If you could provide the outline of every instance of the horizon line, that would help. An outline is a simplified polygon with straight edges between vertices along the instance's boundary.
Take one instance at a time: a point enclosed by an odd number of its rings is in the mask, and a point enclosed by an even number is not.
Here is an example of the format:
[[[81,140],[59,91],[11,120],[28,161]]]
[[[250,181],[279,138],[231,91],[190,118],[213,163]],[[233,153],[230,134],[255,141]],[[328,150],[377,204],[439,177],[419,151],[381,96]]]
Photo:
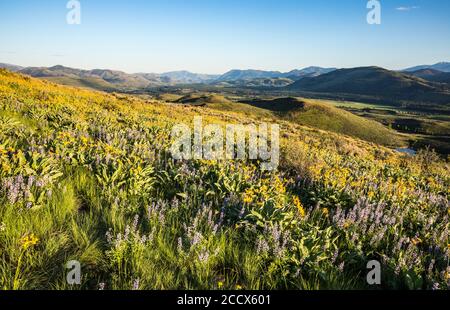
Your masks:
[[[132,72],[124,70],[111,68],[99,68],[101,67],[88,68],[80,66],[73,67],[73,66],[64,65],[60,63],[54,65],[48,66],[26,66],[5,62],[0,61],[1,64],[16,66],[23,68],[50,68],[59,66],[67,68],[86,71],[101,70],[107,70],[121,72],[132,75],[135,74],[153,74],[160,75],[169,73],[182,72],[186,72],[194,74],[203,75],[215,75],[219,76],[235,70],[244,71],[250,71],[248,70],[259,71],[272,72],[287,73],[291,72],[295,70],[302,70],[315,67],[319,68],[328,69],[336,69],[334,70],[345,69],[359,68],[370,67],[376,67],[384,69],[391,71],[403,71],[407,69],[422,66],[432,66],[438,64],[446,63],[450,63],[450,61],[440,61],[435,63],[429,64],[424,64],[414,65],[400,69],[391,69],[383,66],[377,65],[366,65],[346,67],[332,67],[316,65],[312,65],[304,67],[299,67],[286,71],[270,69],[262,69],[248,68],[244,69],[234,68],[228,70],[222,73],[210,73],[198,72],[185,69],[174,70],[164,71],[163,72],[147,71]]]

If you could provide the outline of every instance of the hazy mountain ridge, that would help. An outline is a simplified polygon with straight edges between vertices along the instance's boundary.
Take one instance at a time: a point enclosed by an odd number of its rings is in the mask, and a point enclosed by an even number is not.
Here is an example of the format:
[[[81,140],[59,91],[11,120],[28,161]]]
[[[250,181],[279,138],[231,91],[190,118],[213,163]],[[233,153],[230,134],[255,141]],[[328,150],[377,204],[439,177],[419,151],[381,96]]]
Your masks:
[[[279,77],[280,78],[262,78],[244,79],[225,81],[213,82],[212,84],[217,86],[228,87],[284,87],[291,84],[296,81],[292,79]]]
[[[414,72],[419,70],[430,69],[436,70],[444,72],[450,72],[450,62],[440,62],[433,65],[422,65],[416,66],[402,70],[402,71],[407,72]]]
[[[173,72],[168,72],[160,74],[160,77],[167,78],[174,82],[187,83],[207,83],[212,81],[218,78],[221,75],[202,74],[194,73],[187,71],[171,71]]]
[[[17,72],[40,78],[49,78],[53,81],[58,82],[59,77],[64,84],[74,84],[85,83],[84,79],[97,81],[101,89],[128,88],[143,88],[159,86],[185,84],[218,84],[223,83],[223,86],[258,87],[281,87],[286,86],[301,78],[317,76],[334,71],[334,68],[309,67],[300,70],[297,69],[287,72],[255,70],[232,70],[222,75],[204,74],[193,73],[188,71],[175,71],[158,74],[159,73],[139,73],[131,74],[116,70],[102,69],[85,70],[72,68],[59,65],[51,67],[23,67],[7,64],[0,64],[0,68],[5,68],[14,72]]]
[[[3,63],[0,63],[0,68],[6,69],[11,71],[13,72],[15,72],[19,71],[23,69],[23,67],[15,65]]]
[[[127,88],[131,87],[142,88],[172,84],[181,84],[204,83],[212,81],[219,76],[217,75],[199,74],[186,71],[176,71],[159,74],[153,73],[141,73],[131,74],[116,70],[102,69],[85,70],[72,68],[59,65],[51,67],[23,67],[7,64],[0,64],[0,68],[5,68],[11,71],[21,73],[40,78],[54,78],[87,79],[100,79],[110,84],[111,88],[118,87],[123,87]]]
[[[334,68],[308,67],[300,70],[296,69],[285,73],[278,71],[268,71],[248,69],[249,70],[243,70],[235,69],[228,72],[217,78],[215,82],[224,82],[244,80],[265,79],[273,79],[286,78],[295,81],[304,77],[309,77],[318,76],[322,74],[328,73],[337,70]]]

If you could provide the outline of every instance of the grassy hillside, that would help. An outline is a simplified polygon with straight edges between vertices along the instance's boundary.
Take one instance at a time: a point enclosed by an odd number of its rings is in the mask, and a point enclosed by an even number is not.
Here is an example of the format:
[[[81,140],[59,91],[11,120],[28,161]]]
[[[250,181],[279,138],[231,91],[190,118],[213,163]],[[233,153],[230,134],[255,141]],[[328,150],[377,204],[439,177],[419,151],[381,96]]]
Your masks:
[[[423,70],[414,71],[407,74],[409,74],[429,81],[443,83],[450,83],[450,72],[444,72],[436,70],[430,69],[421,69]]]
[[[398,136],[393,131],[388,129],[381,124],[355,115],[349,112],[339,109],[316,100],[306,100],[304,107],[300,109],[289,112],[287,117],[293,121],[312,127],[344,134],[375,143],[394,146],[400,143]]]
[[[205,93],[207,94],[199,93],[194,93],[182,97],[174,101],[175,103],[179,103],[197,106],[204,106],[204,105],[216,103],[221,104],[228,104],[232,102],[223,96],[218,94],[211,94]]]
[[[72,289],[65,280],[66,263],[71,260],[81,261],[83,271],[82,284],[75,289],[340,289],[352,288],[369,289],[366,279],[368,261],[376,258],[382,265],[382,288],[415,289],[448,288],[449,232],[449,165],[426,151],[413,158],[402,155],[380,146],[336,134],[320,131],[282,120],[281,165],[277,171],[263,173],[255,161],[174,161],[169,154],[171,126],[181,122],[192,125],[194,116],[202,115],[205,123],[259,123],[258,118],[242,113],[176,104],[152,103],[130,96],[118,96],[61,86],[0,70],[0,289]]]
[[[112,84],[107,82],[102,79],[98,78],[87,78],[65,77],[44,77],[40,79],[42,79],[50,81],[59,84],[70,86],[86,88],[93,90],[113,91],[118,89]]]
[[[258,108],[273,111],[275,115],[291,122],[323,130],[330,131],[350,136],[379,144],[395,146],[401,142],[397,134],[377,122],[366,119],[340,109],[320,100],[289,98],[279,98],[271,100],[254,100],[244,101],[248,104]],[[259,113],[262,111],[254,111],[254,113]],[[243,108],[236,108],[240,110]]]

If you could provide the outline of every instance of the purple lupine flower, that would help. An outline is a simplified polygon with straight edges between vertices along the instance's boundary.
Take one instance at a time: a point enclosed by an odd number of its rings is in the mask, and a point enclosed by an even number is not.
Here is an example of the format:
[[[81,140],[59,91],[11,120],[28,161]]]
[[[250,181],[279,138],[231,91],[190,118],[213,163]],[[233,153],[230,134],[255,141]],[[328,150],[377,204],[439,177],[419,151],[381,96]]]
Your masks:
[[[440,284],[436,282],[436,283],[433,284],[432,289],[432,290],[437,291],[435,290],[440,290]]]
[[[178,240],[177,249],[179,253],[183,253],[184,252],[183,247],[183,241],[181,237],[179,237]]]
[[[270,249],[268,244],[266,240],[262,238],[259,238],[257,242],[257,254],[259,255],[263,254],[267,254],[268,253]]]
[[[205,263],[209,260],[210,255],[208,251],[205,249],[199,253],[198,257],[200,262]]]
[[[127,241],[129,240],[130,231],[130,227],[128,224],[125,229],[124,240]]]
[[[137,230],[139,219],[139,215],[135,215],[132,226],[132,230],[133,232],[137,232]]]
[[[140,286],[140,279],[138,278],[134,280],[133,285],[133,290],[139,290]]]

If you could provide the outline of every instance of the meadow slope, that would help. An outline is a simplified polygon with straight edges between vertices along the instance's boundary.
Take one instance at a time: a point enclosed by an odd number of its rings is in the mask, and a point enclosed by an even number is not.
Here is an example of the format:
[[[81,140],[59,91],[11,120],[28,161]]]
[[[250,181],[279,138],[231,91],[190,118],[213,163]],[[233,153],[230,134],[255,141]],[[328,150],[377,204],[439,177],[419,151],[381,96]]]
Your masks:
[[[193,116],[202,115],[205,123],[259,123],[251,114],[164,103],[117,94],[112,95],[63,86],[0,70],[0,289],[72,289],[65,280],[65,263],[77,259],[82,265],[82,284],[75,289],[321,289],[373,288],[366,283],[367,262],[376,258],[382,265],[382,284],[376,288],[403,289],[448,289],[450,275],[449,206],[450,183],[449,165],[432,153],[422,151],[415,157],[402,156],[382,146],[280,120],[282,136],[282,156],[280,170],[262,173],[256,161],[174,161],[169,154],[171,128],[176,123],[192,124]]]

